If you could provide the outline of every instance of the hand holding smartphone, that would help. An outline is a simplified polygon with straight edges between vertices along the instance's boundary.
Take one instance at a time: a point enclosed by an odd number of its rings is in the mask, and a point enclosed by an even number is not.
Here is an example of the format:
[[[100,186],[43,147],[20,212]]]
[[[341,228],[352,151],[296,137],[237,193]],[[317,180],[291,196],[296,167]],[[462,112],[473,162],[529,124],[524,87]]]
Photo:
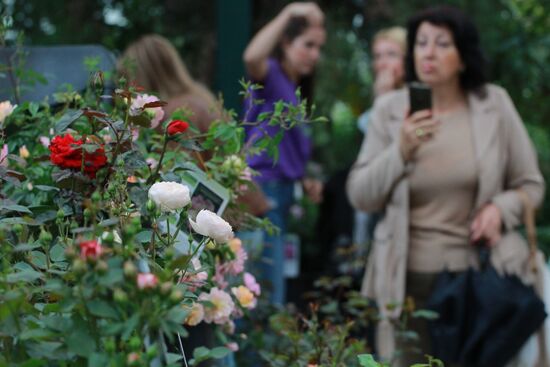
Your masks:
[[[425,84],[418,82],[413,82],[409,84],[409,94],[410,110],[409,115],[421,110],[432,110],[432,95],[431,88]]]
[[[417,82],[409,83],[409,101],[410,105],[408,117],[406,116],[401,129],[400,144],[400,148],[403,159],[407,161],[411,158],[418,147],[423,143],[432,139],[434,133],[439,129],[439,121],[433,118],[431,111],[432,109],[432,93],[430,88],[425,84]]]

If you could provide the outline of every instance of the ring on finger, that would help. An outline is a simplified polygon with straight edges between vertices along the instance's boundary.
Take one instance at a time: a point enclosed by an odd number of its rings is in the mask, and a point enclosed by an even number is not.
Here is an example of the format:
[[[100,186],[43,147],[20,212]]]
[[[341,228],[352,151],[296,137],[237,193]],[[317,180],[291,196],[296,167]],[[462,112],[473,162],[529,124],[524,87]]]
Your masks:
[[[415,133],[418,138],[419,136],[419,138],[424,136],[425,134],[425,133],[424,129],[420,128],[416,128],[418,129],[415,129]]]

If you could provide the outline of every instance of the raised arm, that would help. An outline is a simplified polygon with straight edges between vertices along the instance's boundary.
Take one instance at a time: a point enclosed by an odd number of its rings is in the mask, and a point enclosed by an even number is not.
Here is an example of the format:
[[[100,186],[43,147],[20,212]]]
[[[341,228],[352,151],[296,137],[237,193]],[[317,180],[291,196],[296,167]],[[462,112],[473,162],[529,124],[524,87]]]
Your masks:
[[[248,45],[243,55],[243,60],[248,74],[253,80],[262,81],[267,73],[268,63],[268,59],[274,49],[281,38],[289,20],[293,17],[297,17],[302,16],[307,18],[308,22],[312,25],[322,24],[324,21],[324,15],[318,5],[312,2],[290,3],[272,20],[267,24],[256,34]]]

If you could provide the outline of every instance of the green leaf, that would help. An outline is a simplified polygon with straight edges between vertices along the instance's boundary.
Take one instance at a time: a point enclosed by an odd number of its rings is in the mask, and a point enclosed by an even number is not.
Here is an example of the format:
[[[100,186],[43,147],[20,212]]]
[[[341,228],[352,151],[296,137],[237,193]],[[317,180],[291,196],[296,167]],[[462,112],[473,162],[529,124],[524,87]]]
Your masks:
[[[210,356],[210,351],[208,348],[204,347],[197,347],[199,348],[195,348],[193,352],[193,357],[195,361],[195,363],[198,363],[209,358]]]
[[[417,318],[423,318],[429,320],[434,320],[438,318],[439,318],[439,314],[436,312],[429,310],[422,309],[420,310],[415,311],[412,313],[412,317]]]
[[[114,308],[109,305],[106,301],[95,299],[97,300],[91,300],[87,302],[87,307],[92,314],[96,316],[108,318],[118,319],[118,314]]]
[[[47,267],[47,260],[46,256],[43,252],[39,251],[32,251],[30,254],[30,262],[37,267],[41,269],[46,269]]]
[[[139,323],[140,317],[139,313],[136,313],[126,321],[125,326],[124,332],[122,334],[121,339],[124,341],[128,340],[130,336],[135,330],[137,326]]]
[[[83,112],[80,110],[73,110],[69,109],[58,121],[55,126],[55,130],[56,134],[62,133],[63,132],[74,122],[79,118],[82,116]]]
[[[182,324],[185,319],[188,313],[189,312],[182,307],[178,305],[174,307],[170,310],[166,316],[166,319],[171,321],[177,324]]]
[[[53,314],[55,315],[50,315],[43,318],[43,324],[47,327],[60,332],[64,333],[68,333],[73,327],[73,322],[70,318]]]
[[[38,367],[47,365],[47,361],[43,359],[32,359],[28,360],[17,366],[20,367]]]
[[[166,356],[166,362],[169,364],[175,363],[183,359],[183,356],[180,354],[171,353],[167,353]]]
[[[190,260],[191,255],[181,255],[169,263],[169,268],[172,270],[179,269],[183,269],[183,266],[189,263],[189,258]]]
[[[368,354],[360,354],[362,355],[358,355],[358,357],[359,363],[361,367],[381,367],[381,365],[375,361],[372,355]]]
[[[30,269],[32,270],[25,270],[15,273],[8,274],[6,277],[6,282],[9,283],[28,282],[32,282],[43,277],[43,274],[34,270]]]
[[[215,347],[217,348],[213,348],[210,352],[211,357],[214,358],[218,359],[222,358],[226,356],[231,352],[230,349],[229,349],[225,347]]]
[[[134,240],[140,243],[148,243],[151,239],[152,230],[146,230],[139,233],[135,236]]]
[[[84,325],[84,321],[77,323],[76,327],[70,333],[65,339],[67,347],[71,352],[75,354],[83,357],[87,357],[91,355],[91,353],[95,351],[96,347],[95,342],[93,338],[88,332],[88,331]]]
[[[147,167],[147,164],[144,157],[139,151],[135,150],[131,150],[119,156],[123,160],[125,169],[130,173],[142,168]]]
[[[55,262],[63,261],[66,259],[65,256],[65,249],[59,244],[55,244],[50,250],[50,259]]]
[[[8,218],[4,218],[0,220],[0,224],[6,224],[11,225],[18,224],[27,225],[31,226],[40,225],[40,223],[38,223],[33,219],[29,218],[17,217],[10,217]]]
[[[122,282],[124,279],[124,275],[123,271],[120,267],[113,267],[109,262],[109,271],[100,278],[99,283],[104,286],[109,287],[111,287],[118,283]]]
[[[100,147],[96,144],[86,143],[81,145],[82,149],[84,149],[85,152],[89,153],[93,153]]]
[[[58,342],[49,342],[43,341],[45,342],[33,343],[28,343],[25,345],[26,351],[32,358],[36,358],[53,359],[57,356],[56,350],[62,346],[62,343]]]
[[[18,245],[14,247],[13,251],[16,252],[23,252],[35,249],[36,248],[41,247],[41,244],[38,242],[36,242],[32,244],[27,243],[23,243]]]
[[[35,117],[38,112],[39,108],[39,106],[38,104],[34,102],[30,102],[29,105],[28,110],[33,118],[34,117]]]
[[[98,226],[103,227],[107,227],[111,226],[116,225],[119,223],[119,218],[115,217],[116,218],[111,218],[101,221],[98,225]]]
[[[37,215],[35,219],[38,224],[43,224],[56,218],[56,211],[54,210],[49,210],[47,211],[46,211]]]
[[[36,185],[35,188],[39,190],[48,192],[49,191],[60,191],[60,189],[56,187],[52,186],[42,185]]]
[[[4,204],[0,205],[0,210],[5,209],[3,210],[11,211],[15,211],[22,212],[30,214],[32,214],[32,213],[27,207],[19,205],[13,204]]]
[[[149,128],[151,127],[151,120],[148,118],[146,113],[141,113],[140,115],[134,116],[129,116],[128,121],[134,125],[137,125],[142,127]]]
[[[63,132],[73,123],[84,114],[81,110],[77,110],[69,109],[58,121],[55,126],[55,130],[56,134],[62,133]]]
[[[54,335],[54,334],[51,330],[43,329],[29,329],[31,330],[26,330],[20,333],[18,337],[22,340],[35,339],[41,339],[50,337]]]
[[[94,352],[90,356],[88,360],[88,367],[100,367],[109,366],[109,356],[106,354]]]

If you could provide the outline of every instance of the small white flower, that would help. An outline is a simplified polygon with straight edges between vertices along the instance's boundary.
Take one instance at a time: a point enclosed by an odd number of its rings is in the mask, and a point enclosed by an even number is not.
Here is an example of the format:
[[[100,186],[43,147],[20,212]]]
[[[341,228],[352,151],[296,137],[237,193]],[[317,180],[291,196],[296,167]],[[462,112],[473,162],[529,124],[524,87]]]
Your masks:
[[[185,185],[174,182],[160,182],[152,185],[148,193],[149,198],[163,211],[173,211],[187,206],[191,202],[189,188]]]
[[[0,103],[0,124],[2,124],[6,118],[10,115],[17,106],[18,105],[13,105],[8,101],[4,101]]]
[[[196,218],[196,222],[190,220],[190,223],[194,231],[200,234],[211,238],[218,243],[225,243],[233,237],[233,233],[231,225],[219,216],[209,210],[203,209],[198,214]]]

